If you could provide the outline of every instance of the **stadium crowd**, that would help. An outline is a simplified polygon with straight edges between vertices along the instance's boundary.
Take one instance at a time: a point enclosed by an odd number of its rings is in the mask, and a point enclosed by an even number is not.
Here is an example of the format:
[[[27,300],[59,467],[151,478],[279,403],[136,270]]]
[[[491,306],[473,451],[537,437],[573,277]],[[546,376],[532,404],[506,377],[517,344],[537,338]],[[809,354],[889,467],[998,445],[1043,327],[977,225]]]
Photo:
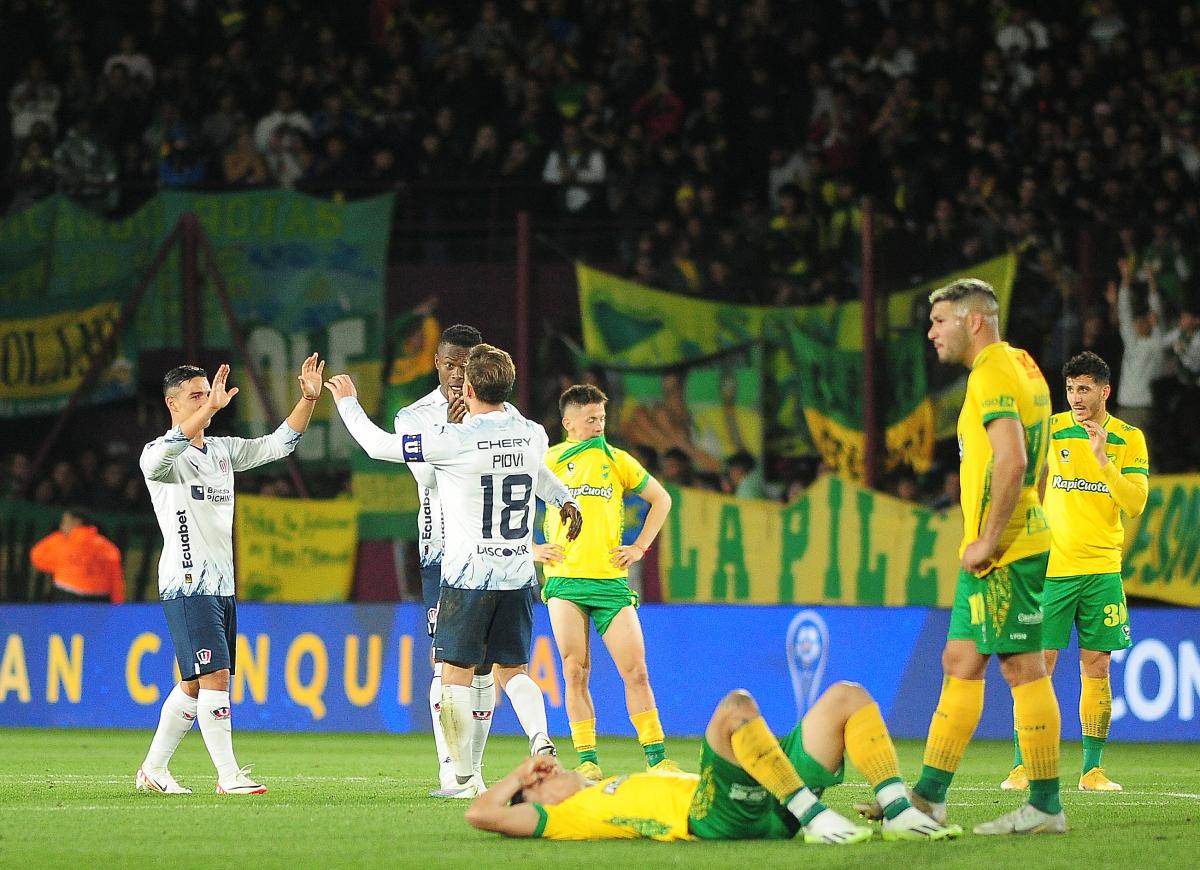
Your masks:
[[[615,263],[638,281],[702,298],[741,303],[786,304],[856,296],[861,278],[862,195],[875,199],[877,283],[886,292],[1016,249],[1022,257],[1007,334],[1014,344],[1031,349],[1053,384],[1065,359],[1091,348],[1112,363],[1117,412],[1148,428],[1158,470],[1196,468],[1198,443],[1164,450],[1160,438],[1188,420],[1200,395],[1200,306],[1193,280],[1198,229],[1200,17],[1195,4],[1074,3],[829,0],[811,3],[623,0],[520,0],[459,4],[390,0],[315,7],[297,0],[158,0],[118,6],[71,1],[0,0],[0,74],[7,96],[0,151],[9,169],[4,192],[10,212],[60,190],[104,213],[126,212],[159,188],[241,189],[274,185],[348,197],[394,188],[423,221],[453,221],[490,207],[502,217],[521,206],[553,222],[594,221],[613,229],[610,249],[573,251]],[[52,502],[72,487],[61,463],[31,491]],[[111,472],[114,503],[136,502],[129,464]],[[110,463],[81,461],[73,477],[109,476]],[[924,495],[938,498],[944,481],[931,480]],[[902,472],[892,487],[911,491]]]

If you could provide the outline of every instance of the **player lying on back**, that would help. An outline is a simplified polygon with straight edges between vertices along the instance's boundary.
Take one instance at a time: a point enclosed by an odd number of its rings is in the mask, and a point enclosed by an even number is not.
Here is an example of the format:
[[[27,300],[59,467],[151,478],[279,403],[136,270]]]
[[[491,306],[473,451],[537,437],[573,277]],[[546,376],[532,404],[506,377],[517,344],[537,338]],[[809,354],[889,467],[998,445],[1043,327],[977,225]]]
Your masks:
[[[592,783],[577,772],[561,768],[555,758],[529,758],[472,803],[465,818],[474,827],[511,836],[571,840],[648,838],[662,841],[687,840],[789,839],[802,831],[806,843],[849,844],[870,840],[873,829],[852,823],[819,801],[824,789],[844,781],[844,754],[870,782],[883,811],[882,832],[884,840],[940,840],[961,836],[960,826],[939,824],[910,805],[901,776],[896,752],[876,703],[861,685],[841,681],[828,689],[794,729],[779,742],[770,731],[750,693],[735,689],[719,703],[706,729],[700,757],[700,773],[633,773]]]
[[[532,595],[537,586],[532,550],[535,481],[545,476],[548,481],[547,501],[559,507],[564,521],[570,523],[569,538],[577,537],[583,520],[567,489],[546,470],[543,459],[549,442],[543,427],[507,410],[504,404],[516,376],[510,356],[504,351],[483,343],[471,349],[466,362],[463,390],[471,417],[467,422],[417,425],[390,434],[374,425],[358,403],[354,386],[348,375],[337,375],[325,382],[350,433],[372,458],[401,462],[426,462],[435,469],[443,507],[445,537],[438,621],[434,641],[435,659],[443,663],[443,689],[439,714],[459,788],[480,792],[486,787],[473,767],[471,689],[475,668],[483,662],[494,662],[529,740],[531,754],[555,752],[548,735],[542,693],[526,673],[532,636]]]

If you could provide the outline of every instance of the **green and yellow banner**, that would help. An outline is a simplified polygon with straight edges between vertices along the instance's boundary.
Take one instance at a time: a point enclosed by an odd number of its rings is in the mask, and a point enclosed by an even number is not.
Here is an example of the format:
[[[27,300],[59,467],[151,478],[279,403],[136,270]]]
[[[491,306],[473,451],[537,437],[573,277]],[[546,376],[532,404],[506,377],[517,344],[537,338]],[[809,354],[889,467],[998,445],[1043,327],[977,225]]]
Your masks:
[[[119,294],[112,289],[106,293],[6,304],[0,318],[0,417],[15,417],[54,413],[61,409],[81,382],[90,366],[92,356],[99,352],[116,327],[121,307]],[[99,381],[84,398],[87,404],[97,404],[133,395],[135,387],[136,346],[130,335],[125,335],[108,357]]]
[[[348,203],[327,201],[288,191],[271,190],[229,194],[165,191],[125,218],[108,221],[58,194],[0,220],[0,298],[5,299],[5,343],[1,343],[0,376],[0,415],[12,416],[55,411],[70,393],[72,380],[63,377],[34,396],[21,392],[21,374],[29,379],[31,370],[21,355],[30,329],[36,333],[34,349],[51,350],[65,324],[67,338],[81,331],[70,325],[113,321],[112,306],[96,311],[81,303],[123,300],[146,271],[159,248],[183,214],[194,213],[202,225],[251,354],[262,371],[277,414],[286,414],[298,397],[295,378],[303,359],[316,350],[327,360],[327,370],[354,374],[363,406],[371,413],[379,407],[383,349],[383,291],[393,198],[389,195]],[[126,330],[138,350],[173,349],[182,346],[183,303],[180,249],[175,245]],[[329,406],[323,402],[298,454],[304,460],[345,459],[351,449],[342,427],[330,425]],[[275,426],[233,358],[231,382],[244,388],[233,407],[242,434],[257,436]],[[233,352],[232,337],[221,306],[209,287],[202,286],[202,313],[206,347]],[[33,315],[12,311],[11,306],[39,306]],[[131,357],[116,372],[122,376],[137,358]],[[29,315],[39,319],[37,327],[24,322]]]
[[[907,605],[950,606],[958,571],[957,549],[963,524],[958,508],[942,514],[864,488],[842,477],[823,476],[794,504],[747,500],[694,489],[672,489],[673,507],[657,547],[663,600],[680,602],[787,603],[902,606]]]
[[[861,475],[863,446],[861,302],[851,302],[777,308],[723,304],[666,293],[578,264],[577,273],[583,328],[583,353],[588,361],[621,373],[671,371],[683,380],[695,366],[745,367],[738,355],[754,351],[759,388],[732,401],[726,391],[722,414],[726,421],[757,415],[762,438],[758,452],[745,437],[724,439],[723,448],[739,440],[753,452],[789,456],[818,451],[833,468],[855,477]],[[1006,320],[1016,266],[1016,255],[1008,254],[887,297],[880,329],[884,350],[884,374],[880,383],[887,412],[887,465],[907,464],[921,471],[929,465],[934,438],[951,436],[963,394],[966,372],[940,372],[934,381],[927,373],[924,314],[928,292],[957,278],[973,275],[994,285],[1000,301],[1002,325]],[[626,374],[619,378],[638,402],[650,388]]]
[[[962,534],[962,516],[958,506],[940,513],[866,489],[847,479],[824,475],[794,504],[744,500],[702,490],[672,488],[673,507],[657,547],[664,601],[758,604],[919,605],[951,607],[959,565],[957,550]],[[1126,594],[1200,608],[1200,475],[1152,477],[1148,505],[1140,518],[1125,520],[1126,538],[1123,566]]]
[[[1123,575],[1127,595],[1142,596],[1194,607],[1200,607],[1200,475],[1151,476],[1147,505],[1141,516],[1135,519],[1125,518],[1125,549],[1123,561]]]
[[[236,549],[239,597],[245,600],[303,602],[329,602],[348,601],[352,592],[358,538],[357,531],[358,504],[351,499],[307,500],[238,495],[235,515]]]

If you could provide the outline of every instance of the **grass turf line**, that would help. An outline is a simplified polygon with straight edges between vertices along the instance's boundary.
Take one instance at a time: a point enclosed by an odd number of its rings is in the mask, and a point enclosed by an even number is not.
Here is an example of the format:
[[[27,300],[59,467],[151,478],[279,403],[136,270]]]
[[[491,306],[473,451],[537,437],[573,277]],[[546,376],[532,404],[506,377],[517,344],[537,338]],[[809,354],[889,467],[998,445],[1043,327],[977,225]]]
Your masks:
[[[435,772],[430,735],[235,733],[239,761],[258,763],[253,775],[271,789],[262,797],[217,798],[213,771],[199,734],[190,733],[175,756],[171,772],[195,794],[169,797],[134,792],[132,779],[151,737],[151,731],[4,729],[0,733],[0,866],[39,867],[151,865],[182,868],[235,864],[250,867],[516,867],[569,866],[794,867],[801,861],[825,867],[976,867],[990,863],[1050,870],[1094,866],[1181,867],[1193,865],[1200,803],[1200,761],[1195,744],[1114,744],[1105,752],[1109,773],[1127,789],[1123,794],[1079,793],[1077,789],[1079,744],[1064,744],[1064,804],[1072,831],[1064,837],[982,838],[969,834],[970,826],[1016,806],[1021,797],[997,789],[1011,761],[1010,743],[973,742],[950,794],[951,818],[969,831],[958,842],[929,844],[874,843],[848,847],[806,846],[796,841],[664,844],[642,841],[567,843],[510,840],[473,831],[462,821],[463,802],[428,799]],[[608,774],[640,769],[644,761],[633,739],[600,738],[601,761]],[[527,745],[521,738],[493,737],[489,744],[485,774],[493,780],[518,762]],[[827,803],[845,813],[870,791],[851,767],[847,783],[826,793]],[[698,740],[668,740],[671,755],[687,770],[696,770]],[[911,782],[919,768],[922,745],[913,740],[899,744],[903,770]],[[574,761],[568,740],[563,740],[564,762]]]

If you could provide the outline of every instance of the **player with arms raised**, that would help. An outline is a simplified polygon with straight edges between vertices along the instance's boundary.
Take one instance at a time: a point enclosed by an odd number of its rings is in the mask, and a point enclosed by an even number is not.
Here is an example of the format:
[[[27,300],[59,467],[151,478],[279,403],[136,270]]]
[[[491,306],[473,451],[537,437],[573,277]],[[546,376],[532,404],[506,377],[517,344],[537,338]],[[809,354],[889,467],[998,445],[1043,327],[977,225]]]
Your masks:
[[[532,592],[537,586],[532,553],[532,522],[536,481],[541,477],[548,440],[543,428],[505,408],[516,375],[510,355],[486,343],[473,347],[467,358],[462,392],[471,418],[458,425],[445,423],[403,429],[392,435],[376,427],[358,404],[353,383],[347,374],[334,376],[326,384],[350,433],[372,458],[403,462],[424,462],[435,467],[445,526],[438,622],[434,640],[435,658],[443,662],[442,693],[439,714],[460,790],[481,793],[486,787],[472,765],[471,689],[475,668],[485,661],[495,662],[530,743],[531,754],[554,752],[547,730],[542,693],[526,673],[532,636]],[[577,537],[583,521],[566,488],[553,480],[549,501],[559,508],[565,522],[573,520],[569,539]]]
[[[1111,720],[1112,696],[1109,672],[1111,652],[1131,646],[1129,620],[1120,572],[1124,532],[1120,514],[1139,517],[1147,502],[1149,461],[1143,432],[1109,414],[1105,405],[1111,392],[1109,366],[1097,355],[1086,350],[1069,360],[1063,368],[1070,411],[1051,416],[1047,474],[1042,475],[1043,503],[1051,531],[1050,558],[1042,597],[1043,639],[1047,671],[1052,674],[1060,651],[1068,646],[1073,624],[1079,633],[1081,681],[1079,712],[1083,741],[1083,762],[1078,788],[1085,791],[1121,791],[1121,786],[1106,777],[1101,762]],[[1014,768],[1001,788],[1023,789],[1029,786],[1018,742]]]
[[[945,795],[983,711],[986,662],[995,653],[1011,690],[1020,727],[1019,738],[1032,780],[1030,802],[974,830],[978,834],[1047,833],[1067,830],[1059,795],[1060,713],[1042,653],[1040,600],[1051,537],[1035,488],[1045,459],[1051,397],[1044,378],[1030,355],[999,340],[999,305],[991,285],[977,279],[961,279],[932,292],[929,337],[941,362],[970,368],[965,399],[957,424],[964,533],[959,552],[961,562],[947,643],[942,658],[945,680],[927,738],[922,775],[914,788],[914,804],[940,822],[946,815]]]
[[[596,751],[596,712],[588,685],[590,669],[589,620],[593,620],[624,681],[627,710],[645,755],[648,770],[677,772],[678,766],[666,757],[664,737],[646,667],[645,644],[637,613],[638,595],[630,590],[627,578],[630,565],[642,559],[664,523],[671,506],[671,495],[629,454],[608,444],[604,437],[606,395],[594,385],[574,385],[561,394],[559,405],[567,440],[549,449],[547,465],[579,501],[587,520],[582,536],[568,548],[558,544],[563,524],[548,511],[545,524],[546,544],[538,549],[547,579],[541,596],[547,604],[556,641],[563,663],[567,710],[574,745],[581,761],[577,771],[592,781],[603,778]],[[636,542],[622,547],[625,491],[635,492],[651,506]]]
[[[136,779],[137,789],[166,794],[191,793],[172,778],[167,766],[177,746],[198,718],[203,739],[217,771],[217,793],[229,795],[265,794],[266,788],[251,779],[247,769],[240,768],[233,754],[229,681],[236,665],[236,608],[233,552],[234,474],[282,458],[292,453],[309,424],[314,405],[320,395],[324,363],[314,354],[303,362],[299,378],[302,396],[285,421],[273,433],[256,439],[203,436],[214,415],[228,405],[239,389],[226,387],[230,366],[220,365],[210,385],[204,369],[184,365],[168,371],[163,382],[164,399],[170,413],[172,429],[143,448],[140,464],[165,543],[159,562],[159,590],[182,679],[164,701],[157,731]]]

